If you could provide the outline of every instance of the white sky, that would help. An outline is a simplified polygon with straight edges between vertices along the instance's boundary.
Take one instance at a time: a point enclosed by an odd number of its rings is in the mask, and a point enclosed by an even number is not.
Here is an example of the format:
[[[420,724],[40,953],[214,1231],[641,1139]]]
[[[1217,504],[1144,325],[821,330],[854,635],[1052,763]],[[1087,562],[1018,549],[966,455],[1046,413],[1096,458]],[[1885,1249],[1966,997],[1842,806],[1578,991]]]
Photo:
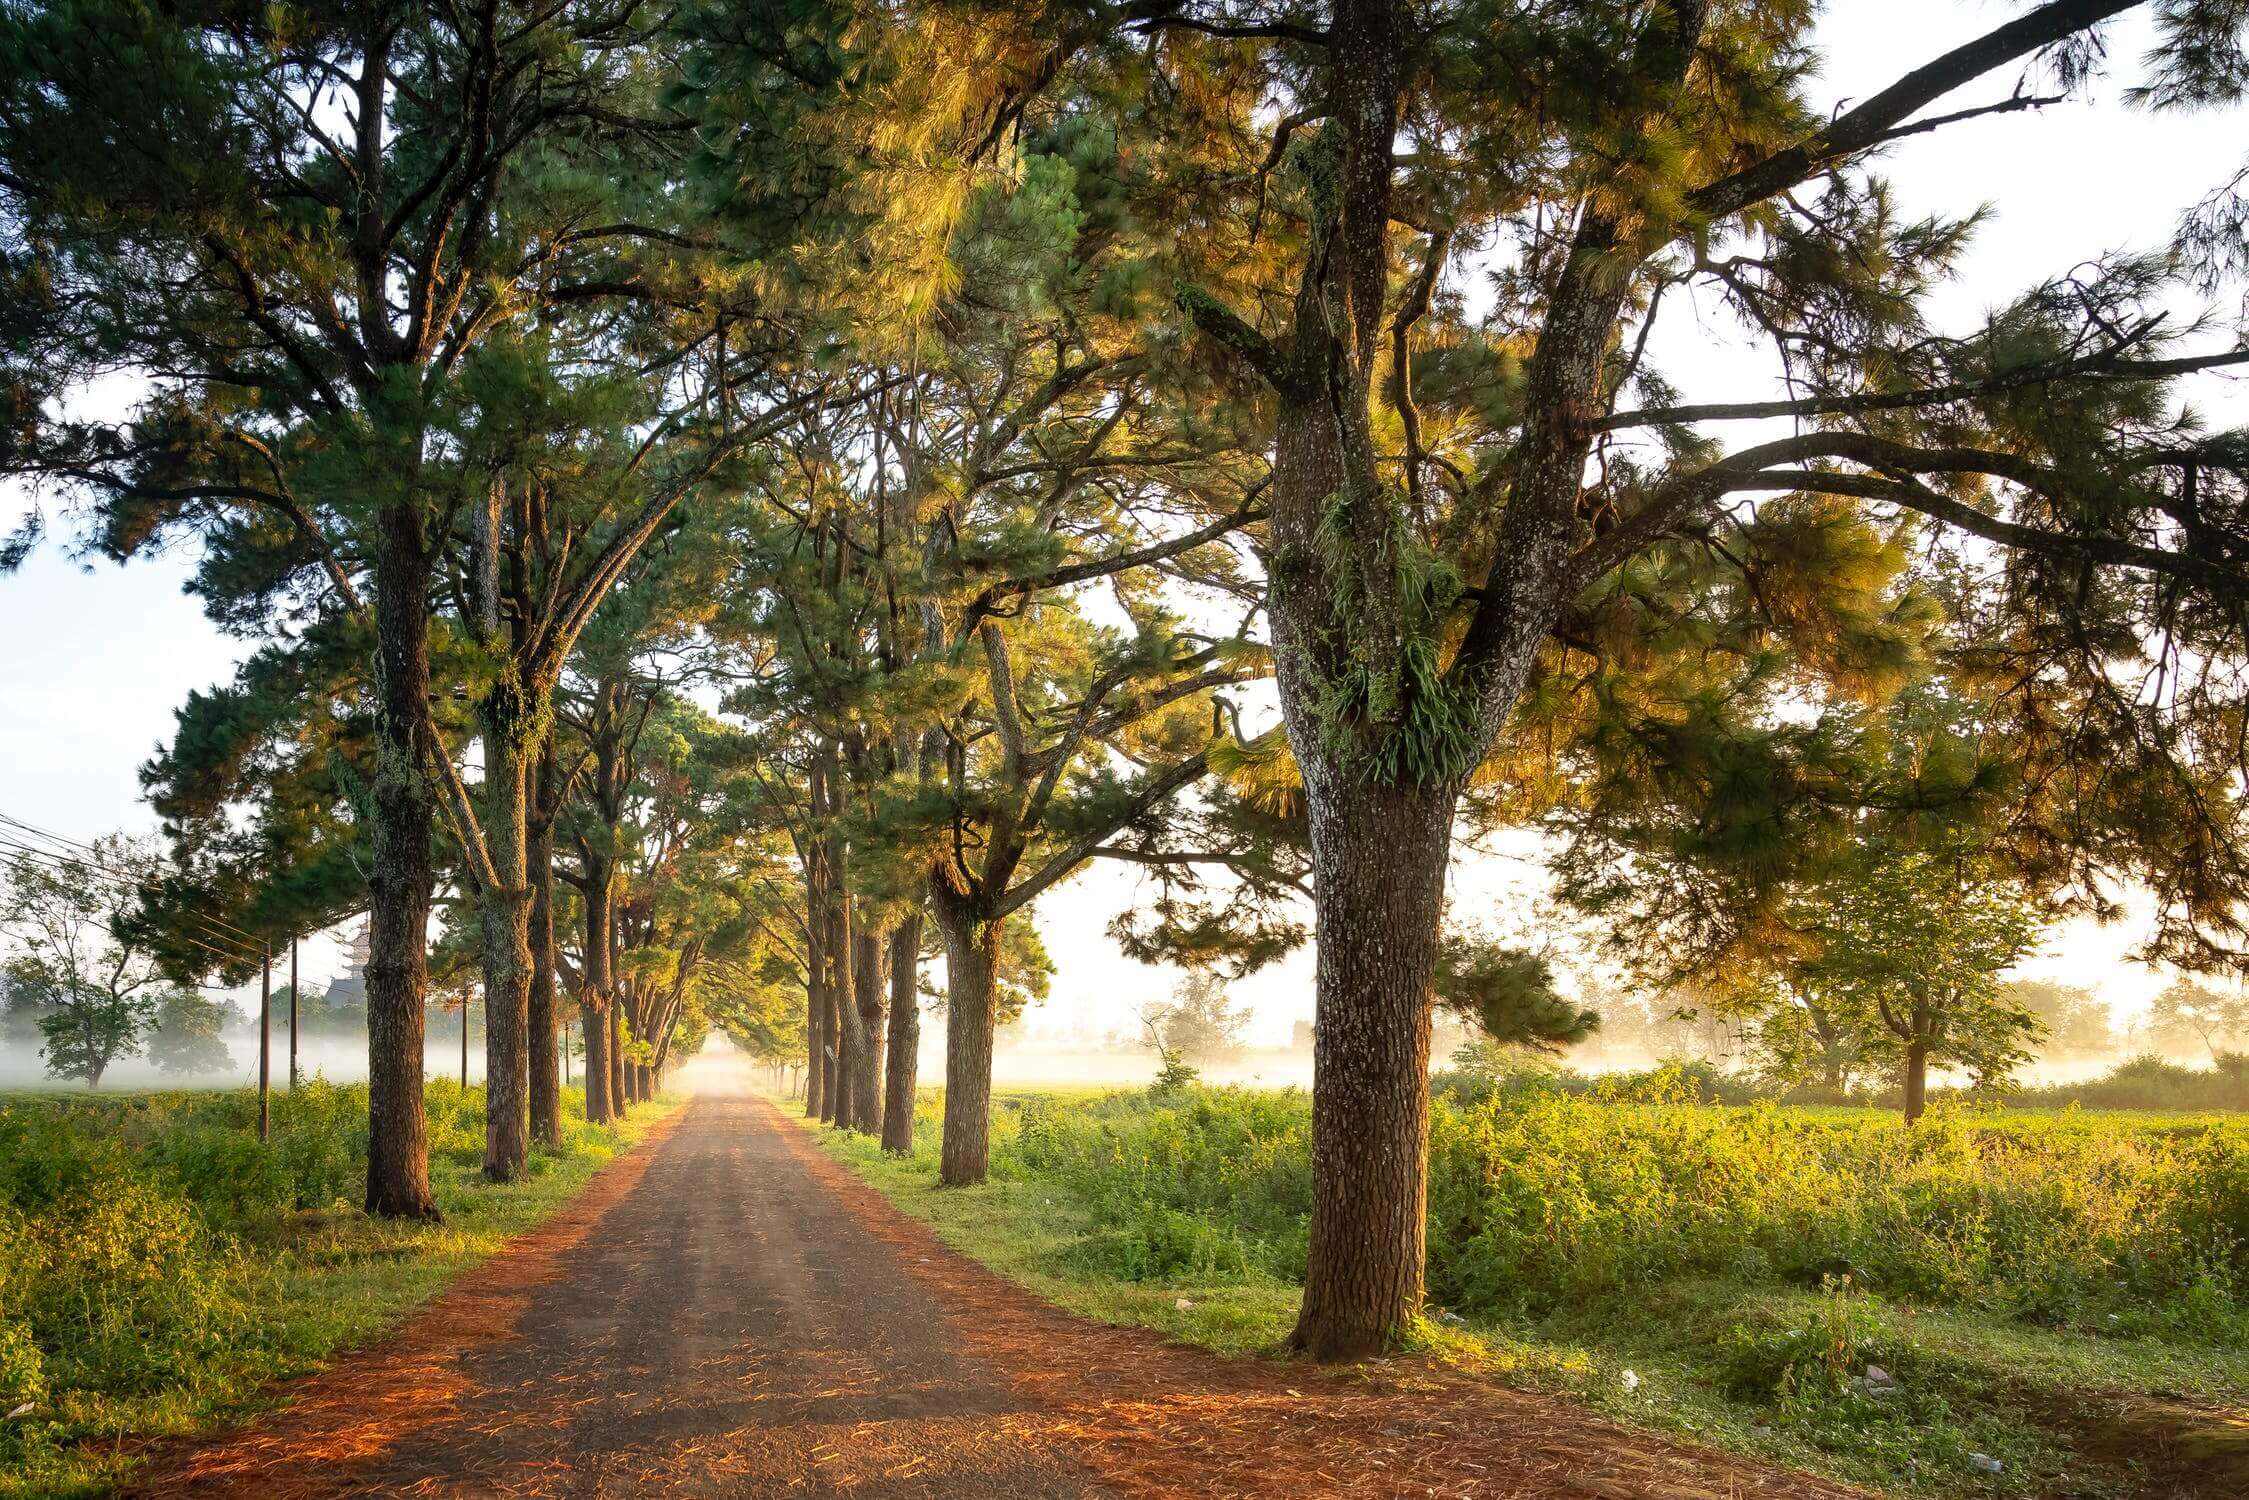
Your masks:
[[[0,810],[77,838],[155,826],[140,798],[136,769],[171,732],[172,714],[189,690],[228,678],[244,647],[219,635],[180,591],[190,560],[174,556],[82,572],[49,544],[0,590]],[[2137,17],[2110,32],[2113,77],[2087,101],[1973,122],[1902,143],[1884,160],[1905,211],[1963,213],[1985,202],[1995,207],[1958,280],[1935,299],[1939,320],[1962,329],[2030,284],[2108,250],[2162,246],[2182,210],[2240,165],[2248,138],[2237,115],[2147,116],[2118,103],[2119,86],[2135,77],[2150,34]],[[1037,919],[1059,969],[1053,997],[1030,1017],[1035,1033],[1100,1033],[1131,1026],[1140,1002],[1167,992],[1171,977],[1121,959],[1102,929],[1135,896],[1137,872],[1104,865],[1042,900]],[[1826,105],[1865,98],[1906,70],[2001,21],[2019,6],[1930,0],[1848,0],[1828,6],[1817,37],[1825,62],[1815,92]],[[1722,320],[1700,325],[1670,309],[1656,342],[1657,361],[1692,399],[1774,394],[1769,363],[1731,336]],[[2102,987],[2129,1011],[2164,981],[2119,959],[2136,935],[2130,925],[2059,929],[2031,969]],[[1454,914],[1506,929],[1540,889],[1533,841],[1519,840],[1515,859],[1465,859],[1455,866]],[[1309,952],[1244,983],[1237,992],[1255,1008],[1254,1041],[1279,1041],[1312,1010]],[[2206,376],[2194,395],[2207,414],[2239,422],[2245,409],[2228,383]],[[2003,99],[2015,83],[2010,74],[1969,87],[1936,107],[1939,111]],[[308,979],[335,971],[334,946],[315,942],[304,954]],[[12,525],[23,499],[0,492],[0,525]]]

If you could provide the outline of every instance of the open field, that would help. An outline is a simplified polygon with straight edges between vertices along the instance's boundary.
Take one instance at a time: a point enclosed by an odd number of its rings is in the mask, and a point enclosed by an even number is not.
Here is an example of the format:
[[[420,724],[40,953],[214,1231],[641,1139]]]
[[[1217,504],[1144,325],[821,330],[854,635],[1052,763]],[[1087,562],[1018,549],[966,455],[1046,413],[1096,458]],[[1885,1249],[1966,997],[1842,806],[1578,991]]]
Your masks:
[[[2025,1496],[2237,1495],[2249,1491],[2249,1257],[2249,1125],[2237,1119],[2027,1110],[1943,1111],[1912,1131],[1870,1110],[1706,1106],[1664,1097],[1661,1079],[1596,1097],[1525,1090],[1466,1103],[1439,1098],[1433,1122],[1429,1220],[1432,1315],[1416,1335],[1425,1349],[1516,1383],[1574,1393],[1598,1410],[1902,1493]],[[1194,1089],[1178,1094],[1015,1094],[1000,1101],[990,1183],[960,1192],[932,1188],[938,1104],[925,1096],[916,1157],[887,1158],[865,1139],[823,1131],[827,1148],[961,1249],[1069,1308],[1233,1351],[1271,1350],[1293,1321],[1311,1196],[1306,1095]]]
[[[427,1088],[431,1176],[443,1224],[379,1220],[359,1213],[367,1125],[365,1088],[312,1083],[274,1097],[272,1146],[257,1143],[255,1092],[0,1096],[0,1410],[30,1409],[0,1426],[0,1497],[100,1494],[134,1467],[146,1439],[201,1430],[255,1407],[268,1383],[316,1367],[337,1350],[365,1342],[500,1245],[570,1202],[601,1166],[670,1110],[669,1102],[640,1107],[618,1127],[589,1127],[571,1094],[562,1149],[534,1151],[527,1181],[493,1187],[478,1174],[484,1145],[483,1091],[440,1080]]]

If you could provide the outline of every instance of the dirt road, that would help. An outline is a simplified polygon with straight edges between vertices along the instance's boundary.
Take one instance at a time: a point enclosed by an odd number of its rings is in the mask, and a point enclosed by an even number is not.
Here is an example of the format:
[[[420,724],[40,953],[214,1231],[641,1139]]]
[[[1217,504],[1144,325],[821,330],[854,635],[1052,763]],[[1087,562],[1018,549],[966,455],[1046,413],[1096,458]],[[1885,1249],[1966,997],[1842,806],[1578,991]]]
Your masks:
[[[1855,1492],[1617,1427],[1562,1401],[1510,1392],[1408,1360],[1340,1374],[1270,1361],[1232,1360],[1066,1316],[955,1255],[814,1149],[801,1130],[755,1097],[702,1096],[656,1138],[606,1171],[576,1206],[466,1277],[385,1341],[296,1386],[290,1404],[237,1433],[163,1454],[138,1493],[169,1496],[770,1496],[1414,1495],[1583,1497],[1587,1500],[1706,1500],[1752,1496],[1843,1496]]]

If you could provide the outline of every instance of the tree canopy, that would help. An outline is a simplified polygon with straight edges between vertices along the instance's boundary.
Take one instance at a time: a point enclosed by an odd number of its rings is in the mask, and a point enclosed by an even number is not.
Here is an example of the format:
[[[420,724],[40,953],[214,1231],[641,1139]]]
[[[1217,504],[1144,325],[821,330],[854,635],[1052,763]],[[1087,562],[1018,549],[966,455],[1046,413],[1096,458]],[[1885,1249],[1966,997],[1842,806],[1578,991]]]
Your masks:
[[[1547,1046],[1591,1026],[1537,957],[1444,920],[1456,838],[1503,826],[1549,833],[1558,894],[1653,976],[1706,988],[1790,1068],[1902,1070],[1911,1112],[1928,1064],[2001,1071],[2036,1029],[1997,977],[2048,920],[2153,902],[2144,957],[2199,975],[2248,973],[2249,443],[2196,409],[2207,375],[2242,366],[2243,179],[2230,161],[2180,224],[1948,311],[1984,211],[1923,207],[1890,147],[1975,126],[2041,150],[2042,108],[2101,94],[2154,113],[2235,106],[2249,87],[2239,0],[2037,0],[1998,12],[1868,94],[1827,106],[1802,0],[1093,0],[232,8],[80,0],[0,11],[0,471],[73,506],[79,547],[114,559],[192,538],[197,597],[254,649],[235,680],[194,697],[146,775],[173,857],[143,882],[141,920],[176,977],[239,977],[246,950],[196,956],[196,909],[265,944],[369,910],[370,1209],[431,1214],[419,1097],[431,903],[441,899],[489,1009],[487,1174],[515,1178],[560,1114],[552,1042],[567,990],[586,1046],[590,1116],[638,1096],[711,1025],[760,1055],[804,1048],[808,1110],[910,1147],[925,956],[945,957],[945,1182],[985,1175],[993,1048],[1011,983],[1037,982],[1036,904],[1095,859],[1143,871],[1154,891],[1112,929],[1126,954],[1239,975],[1316,940],[1314,1199],[1299,1349],[1328,1359],[1384,1348],[1420,1306],[1432,1009],[1441,1002],[1500,1041]],[[1772,383],[1717,390],[1681,320],[1705,316],[1751,343]],[[2147,56],[2111,57],[2111,22],[2151,17]]]

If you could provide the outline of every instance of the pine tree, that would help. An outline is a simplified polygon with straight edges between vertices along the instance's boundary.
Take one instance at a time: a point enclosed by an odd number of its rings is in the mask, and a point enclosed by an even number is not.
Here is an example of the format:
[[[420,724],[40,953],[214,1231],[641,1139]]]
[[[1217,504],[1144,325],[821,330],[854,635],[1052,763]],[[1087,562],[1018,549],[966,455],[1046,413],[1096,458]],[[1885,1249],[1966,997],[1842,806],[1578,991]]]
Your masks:
[[[2223,963],[2240,891],[2238,792],[2200,732],[2231,712],[2241,598],[2241,445],[2174,424],[2165,382],[2249,357],[2235,348],[2194,349],[2156,306],[2183,274],[2166,261],[2117,257],[2036,288],[1965,335],[1932,328],[1922,306],[1974,223],[1903,216],[1868,161],[1888,142],[2051,98],[2030,92],[1940,113],[1954,90],[2028,67],[2074,92],[2099,73],[2099,26],[2131,0],[2055,0],[2034,6],[1832,114],[1807,99],[1809,6],[1780,4],[1427,5],[1412,0],[1256,5],[1150,0],[1120,6],[981,7],[973,34],[987,86],[958,121],[972,152],[1071,112],[1098,112],[1144,144],[1145,212],[1180,226],[1175,305],[1237,378],[1270,443],[1269,613],[1285,722],[1310,811],[1319,949],[1314,1215],[1298,1347],[1323,1360],[1369,1353],[1394,1338],[1420,1305],[1430,1006],[1453,816],[1474,782],[1493,806],[1538,800],[1491,757],[1536,770],[1513,733],[1572,690],[1553,673],[1606,675],[1652,615],[1686,632],[1709,603],[1762,583],[1758,498],[1973,538],[2001,564],[1961,607],[2009,619],[2016,658],[2042,661],[2017,694],[2012,728],[2079,773],[2047,807],[2054,863],[2146,871],[2164,903],[2160,949]],[[1684,405],[1648,359],[1647,330],[1690,289],[1715,296],[1786,364],[1786,398]],[[2231,0],[2175,0],[2141,98],[2176,108],[2234,97],[2243,62]],[[1809,673],[1863,674],[1876,641],[1822,636],[1827,611],[1766,622]],[[2110,655],[2168,637],[2201,661],[2157,704],[2115,690]],[[1473,320],[1447,283],[1475,252],[1491,255],[1496,306]],[[1728,445],[1727,423],[1796,418],[1791,436]],[[2184,838],[2157,838],[2151,801],[2183,814]],[[2092,712],[2044,714],[2060,698]]]
[[[1262,652],[1227,642],[1166,645],[1187,632],[1154,598],[1159,576],[1233,594],[1243,583],[1223,540],[1256,520],[1256,463],[1231,427],[1212,419],[1209,382],[1179,361],[1176,345],[1129,341],[1152,305],[1148,239],[1121,217],[1113,180],[1125,162],[1113,132],[1063,129],[1026,145],[1008,173],[931,166],[966,184],[948,220],[925,325],[855,329],[838,354],[862,360],[875,394],[856,411],[787,432],[759,486],[772,509],[743,514],[733,545],[749,563],[728,591],[751,606],[731,629],[774,657],[770,678],[736,707],[799,734],[806,793],[797,835],[816,918],[809,925],[811,1069],[807,1111],[871,1129],[877,1114],[894,1149],[910,1148],[920,911],[972,937],[948,945],[948,1035],[965,1049],[949,1069],[955,1181],[979,1177],[991,1030],[1012,902],[995,890],[949,906],[946,894],[984,879],[946,863],[932,820],[953,790],[967,819],[996,818],[1007,873],[1056,831],[1039,822],[1070,810],[1064,768],[1082,757],[1090,769],[1167,713],[1176,729],[1217,720],[1184,700],[1263,673]],[[1024,721],[1014,700],[1044,674],[1013,682],[1011,635],[1081,658],[1090,643],[1065,601],[1069,589],[1107,583],[1140,633],[1092,677],[1082,725]],[[1115,817],[1028,895],[1098,853],[1177,870],[1208,854],[1156,842],[1149,810],[1203,773],[1190,756],[1137,805],[1111,795]],[[1002,728],[1059,736],[1055,764],[1009,769],[986,750],[996,708]],[[967,779],[1000,764],[1017,811],[993,809]],[[886,1051],[892,1068],[875,1099],[876,1063]],[[948,753],[979,747],[949,769]]]
[[[6,270],[13,312],[4,378],[11,426],[0,465],[92,494],[95,544],[118,557],[181,530],[262,566],[270,602],[317,590],[363,621],[373,656],[369,682],[371,882],[369,1211],[431,1218],[421,1097],[423,985],[438,750],[430,720],[431,590],[460,492],[441,458],[465,360],[494,335],[552,308],[664,302],[678,283],[641,270],[677,247],[656,227],[600,212],[605,192],[645,180],[630,167],[686,122],[649,109],[654,35],[636,10],[551,9],[519,17],[390,3],[312,11],[215,12],[105,1],[12,10],[0,23],[0,190],[13,234]],[[120,419],[55,417],[87,379],[116,371],[150,381],[139,404]]]

